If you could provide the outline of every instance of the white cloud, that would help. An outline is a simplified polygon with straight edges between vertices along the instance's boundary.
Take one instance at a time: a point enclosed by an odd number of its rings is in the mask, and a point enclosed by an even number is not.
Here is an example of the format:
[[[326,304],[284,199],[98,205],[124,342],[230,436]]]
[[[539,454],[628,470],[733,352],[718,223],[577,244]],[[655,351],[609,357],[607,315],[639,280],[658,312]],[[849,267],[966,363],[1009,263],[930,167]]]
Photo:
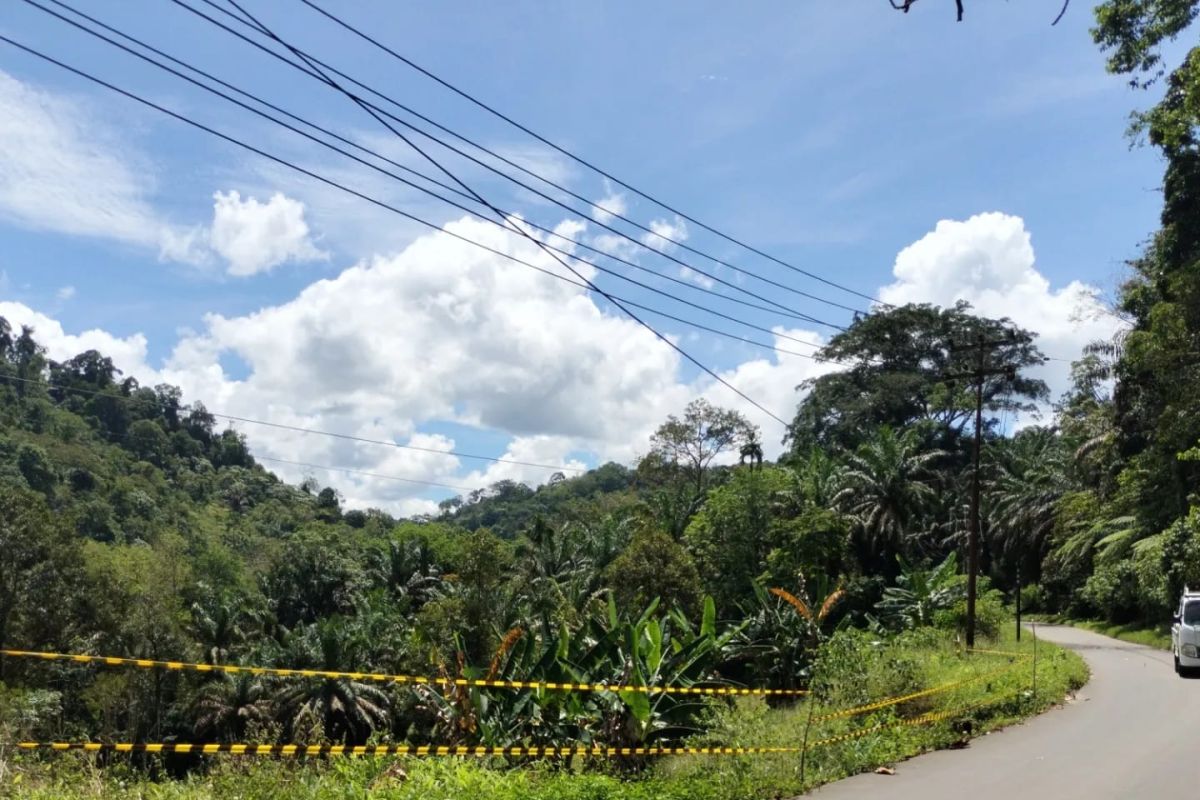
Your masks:
[[[228,261],[230,274],[244,276],[268,270],[288,260],[303,261],[327,257],[312,243],[302,204],[277,192],[264,204],[249,196],[244,201],[237,191],[215,194],[212,226],[180,225],[167,220],[153,205],[155,169],[131,146],[127,135],[112,129],[83,101],[42,91],[0,71],[0,198],[0,216],[19,225],[71,235],[101,238],[156,250],[160,259],[198,265],[210,262],[214,253]]]
[[[76,294],[76,288],[72,285],[66,285],[59,288],[55,295],[56,299],[64,302],[74,298]]]
[[[120,337],[98,330],[69,335],[57,321],[17,303],[0,303],[0,312],[15,324],[33,324],[54,359],[64,359],[91,347],[111,355],[118,367],[146,383],[166,381],[182,386],[186,397],[225,413],[425,448],[399,449],[239,423],[259,456],[356,471],[330,474],[315,468],[266,462],[289,481],[312,475],[342,491],[351,506],[380,506],[402,514],[432,511],[429,487],[392,479],[404,477],[473,488],[503,479],[543,482],[552,471],[506,463],[478,463],[447,453],[460,447],[451,436],[421,432],[430,422],[447,421],[508,434],[505,460],[582,467],[580,455],[629,462],[645,450],[654,427],[697,395],[741,411],[762,428],[767,456],[779,455],[783,431],[777,422],[705,375],[687,380],[680,356],[634,322],[602,312],[581,288],[554,280],[439,232],[421,237],[397,255],[362,261],[330,279],[314,282],[289,301],[242,316],[209,315],[201,332],[183,334],[163,366],[151,368],[143,335]],[[1055,290],[1037,270],[1029,237],[1020,218],[985,213],[962,222],[946,221],[896,256],[895,282],[879,292],[886,302],[924,301],[947,305],[962,297],[988,316],[1006,316],[1044,335],[1039,345],[1050,355],[1073,359],[1084,342],[1112,333],[1116,322],[1102,314],[1093,289],[1077,281]],[[840,367],[792,355],[777,354],[741,362],[719,374],[785,421],[795,412],[798,383]],[[462,219],[447,229],[557,272],[562,269],[531,242],[477,220]],[[775,329],[777,347],[798,349],[786,336],[823,342],[814,331]],[[1066,364],[1052,361],[1043,374],[1057,392],[1065,385]],[[244,376],[233,377],[221,366],[232,358],[245,364]],[[568,220],[560,230],[576,233],[582,223]]]
[[[715,281],[706,275],[695,271],[689,267],[685,266],[679,268],[679,277],[689,280],[706,289],[712,289],[715,285]]]
[[[585,462],[568,456],[578,443],[569,437],[542,435],[514,437],[501,456],[506,461],[490,463],[485,469],[472,471],[464,480],[474,486],[487,486],[501,480],[510,480],[535,484],[546,481],[550,474],[545,468],[528,466],[510,462],[523,462],[530,464],[560,465],[565,475],[571,476],[588,467]]]
[[[673,221],[661,219],[651,221],[648,227],[650,231],[643,234],[640,240],[646,245],[662,252],[668,252],[675,247],[675,243],[684,242],[688,237],[688,231],[685,221],[677,215]]]
[[[1039,369],[1039,376],[1047,381],[1055,398],[1069,385],[1069,361],[1078,358],[1084,345],[1094,340],[1110,338],[1122,323],[1107,313],[1096,288],[1077,280],[1055,289],[1035,265],[1035,257],[1030,235],[1020,217],[994,212],[974,215],[965,221],[941,220],[929,234],[899,252],[893,270],[896,281],[880,290],[878,297],[887,303],[928,302],[948,307],[960,299],[970,302],[976,313],[990,317],[1009,317],[1020,326],[1040,334],[1037,344],[1047,356],[1063,360],[1050,362]]]
[[[610,224],[616,215],[625,215],[627,211],[627,202],[623,194],[612,191],[611,187],[606,187],[608,191],[605,197],[597,202],[592,215],[594,220],[602,224]]]
[[[187,240],[187,232],[163,219],[147,200],[154,190],[152,170],[134,160],[125,141],[77,101],[42,92],[0,71],[0,170],[0,215],[20,225],[68,234],[98,237],[158,249],[162,257],[186,261],[199,261],[203,255],[180,244]]]
[[[148,343],[146,337],[139,333],[120,338],[97,328],[77,334],[68,334],[60,322],[23,304],[9,301],[0,301],[0,317],[6,318],[15,330],[27,325],[35,330],[35,339],[44,347],[49,358],[58,361],[66,360],[87,350],[93,349],[112,359],[114,365],[126,375],[136,377],[140,382],[154,384],[159,374],[147,364]]]
[[[309,261],[329,257],[313,244],[309,236],[309,227],[305,221],[303,204],[276,192],[265,204],[250,196],[243,200],[237,191],[214,193],[214,213],[209,239],[212,249],[229,262],[228,273],[237,276],[247,276],[268,271],[287,261]]]
[[[841,369],[841,365],[777,352],[771,357],[755,359],[742,363],[730,370],[719,373],[721,377],[777,416],[790,422],[801,396],[795,388],[806,380]],[[713,404],[738,410],[761,429],[765,457],[773,459],[783,453],[782,439],[784,432],[780,425],[761,410],[736,395],[727,387],[708,381],[697,387]],[[774,344],[780,348],[799,351],[803,348],[786,337],[824,344],[826,339],[818,332],[777,327],[775,331]]]
[[[604,458],[631,459],[666,413],[679,411],[696,390],[678,381],[678,355],[634,322],[602,313],[584,291],[439,233],[424,236],[396,256],[371,259],[309,286],[291,301],[239,317],[208,316],[204,331],[181,338],[161,374],[213,408],[230,414],[381,440],[420,443],[420,425],[445,419],[511,434],[506,459],[581,467],[576,451]],[[458,458],[417,451],[397,450],[244,424],[255,451],[269,457],[472,487],[504,478],[543,482],[550,470],[493,463],[469,473]],[[412,510],[426,490],[423,486],[358,474],[326,476],[354,503]],[[533,243],[477,220],[459,220],[449,229],[559,273],[563,270]],[[244,362],[248,375],[236,380],[225,372],[221,359],[232,357]],[[306,475],[305,468],[267,463],[293,481]],[[421,446],[450,451],[456,443],[442,436]]]

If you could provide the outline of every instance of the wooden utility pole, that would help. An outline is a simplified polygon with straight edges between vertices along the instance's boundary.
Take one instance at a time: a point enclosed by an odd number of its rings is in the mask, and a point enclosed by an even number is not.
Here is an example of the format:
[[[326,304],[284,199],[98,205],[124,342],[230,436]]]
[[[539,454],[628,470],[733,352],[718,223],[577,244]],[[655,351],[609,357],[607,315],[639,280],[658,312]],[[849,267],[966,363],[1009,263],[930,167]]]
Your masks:
[[[1015,342],[1015,334],[1001,340],[987,340],[980,334],[974,343],[953,349],[960,350],[974,350],[976,355],[975,368],[971,371],[946,375],[951,380],[970,378],[975,384],[975,426],[972,458],[973,466],[968,538],[968,585],[966,642],[968,649],[975,645],[977,583],[979,560],[981,476],[980,468],[982,439],[982,421],[984,381],[990,376],[1007,375],[1011,381],[1016,375],[1013,367],[991,368],[987,362],[986,354],[998,347]]]

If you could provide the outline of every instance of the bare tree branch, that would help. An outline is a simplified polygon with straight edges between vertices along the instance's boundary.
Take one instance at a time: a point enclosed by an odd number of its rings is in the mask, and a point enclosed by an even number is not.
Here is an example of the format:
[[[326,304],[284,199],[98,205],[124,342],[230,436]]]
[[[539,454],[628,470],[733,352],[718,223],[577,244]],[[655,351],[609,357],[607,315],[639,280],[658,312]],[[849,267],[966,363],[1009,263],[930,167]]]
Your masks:
[[[1062,7],[1059,13],[1052,23],[1052,27],[1053,26],[1057,25],[1059,21],[1063,18],[1069,6],[1070,0],[1064,0]]]
[[[895,10],[908,13],[912,6],[918,0],[889,0],[891,7]],[[962,22],[964,11],[963,0],[956,0],[957,21]]]

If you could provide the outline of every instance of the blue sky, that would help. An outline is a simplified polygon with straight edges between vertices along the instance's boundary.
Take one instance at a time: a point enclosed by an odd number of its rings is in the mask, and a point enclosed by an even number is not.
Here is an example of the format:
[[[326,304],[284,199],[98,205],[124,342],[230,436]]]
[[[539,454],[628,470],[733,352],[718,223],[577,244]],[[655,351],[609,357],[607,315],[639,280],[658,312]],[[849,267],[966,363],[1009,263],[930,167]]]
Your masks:
[[[1115,325],[1091,292],[1110,296],[1128,259],[1157,223],[1159,163],[1123,138],[1130,111],[1151,101],[1106,72],[1091,39],[1088,4],[1075,4],[1056,28],[1047,4],[970,2],[961,24],[948,1],[926,0],[904,16],[879,3],[730,4],[535,3],[338,4],[338,13],[428,68],[627,181],[781,258],[869,295],[946,303],[961,297],[1044,333],[1043,349],[1062,359]],[[78,346],[101,346],[142,380],[170,380],[219,411],[360,435],[577,467],[605,458],[634,459],[655,424],[699,393],[752,414],[773,444],[781,430],[625,321],[607,304],[469,249],[418,227],[199,133],[0,44],[0,306],[12,318],[37,324],[56,358]],[[800,289],[853,305],[866,304],[739,249],[602,180],[349,35],[296,1],[249,0],[247,7],[283,38],[445,124],[595,199],[608,198],[640,222],[667,225],[692,246]],[[0,9],[0,32],[440,224],[543,262],[539,251],[248,115],[17,1]],[[429,167],[352,103],[168,2],[94,2],[86,10],[106,22],[416,169]],[[258,452],[292,460],[474,486],[503,476],[540,481],[547,472],[245,429]],[[657,319],[689,351],[784,418],[795,409],[795,385],[821,368]],[[454,158],[446,162],[496,204],[549,228],[581,219]],[[442,493],[352,475],[320,474],[355,502],[419,511]],[[691,292],[688,297],[795,337],[816,340],[831,331]],[[849,314],[749,281],[765,296],[800,312],[843,324]],[[686,316],[702,316],[602,276],[606,289]],[[628,246],[619,253],[679,278],[679,265]],[[594,222],[570,229],[586,241],[608,247]],[[1061,389],[1066,364],[1055,361],[1045,375]],[[674,256],[713,268],[676,247]]]

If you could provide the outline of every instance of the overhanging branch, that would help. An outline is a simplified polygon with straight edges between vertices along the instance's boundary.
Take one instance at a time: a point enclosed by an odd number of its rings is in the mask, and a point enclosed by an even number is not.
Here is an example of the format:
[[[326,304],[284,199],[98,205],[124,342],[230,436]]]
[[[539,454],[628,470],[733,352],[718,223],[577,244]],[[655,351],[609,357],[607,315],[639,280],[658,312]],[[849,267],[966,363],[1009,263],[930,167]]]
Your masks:
[[[918,0],[889,0],[891,7],[896,10],[906,13],[910,10],[912,6]],[[963,0],[955,0],[957,13],[957,21],[961,22],[964,14]]]

